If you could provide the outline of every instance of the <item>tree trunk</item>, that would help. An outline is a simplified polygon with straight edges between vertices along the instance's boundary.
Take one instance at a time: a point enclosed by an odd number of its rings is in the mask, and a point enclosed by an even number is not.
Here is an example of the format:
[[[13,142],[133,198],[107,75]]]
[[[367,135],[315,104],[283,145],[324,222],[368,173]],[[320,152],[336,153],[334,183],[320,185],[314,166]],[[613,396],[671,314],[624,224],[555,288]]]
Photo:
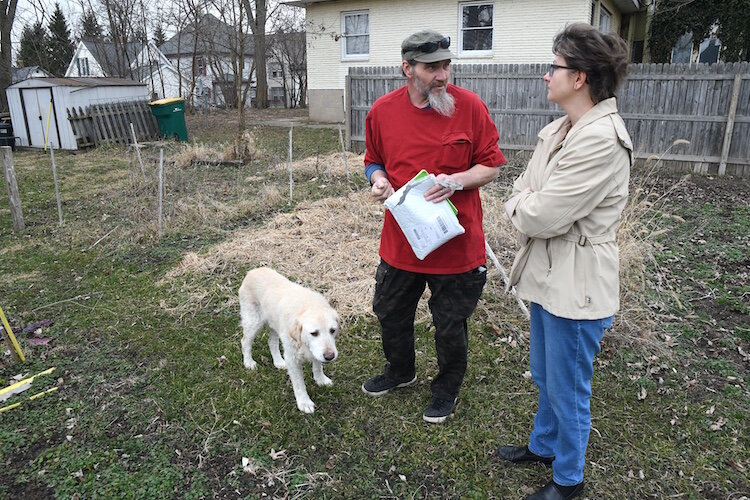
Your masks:
[[[9,109],[5,90],[12,82],[12,71],[11,40],[10,36],[16,12],[17,0],[2,0],[0,3],[0,110],[6,113]]]
[[[256,10],[254,14],[249,0],[242,0],[246,10],[249,24],[254,37],[254,60],[256,79],[256,97],[254,105],[257,108],[268,108],[268,87],[266,65],[266,49],[265,26],[267,18],[267,7],[266,0],[255,0]]]

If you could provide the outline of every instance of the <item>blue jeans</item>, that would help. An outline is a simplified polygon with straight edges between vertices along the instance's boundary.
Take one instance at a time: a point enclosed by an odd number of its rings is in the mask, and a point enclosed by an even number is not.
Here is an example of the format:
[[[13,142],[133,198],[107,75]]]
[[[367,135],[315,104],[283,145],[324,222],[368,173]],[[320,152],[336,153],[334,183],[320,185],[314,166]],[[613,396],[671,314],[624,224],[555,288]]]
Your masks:
[[[529,450],[537,455],[545,457],[555,457],[553,464],[553,480],[560,485],[569,486],[582,482],[585,457],[591,426],[590,408],[591,380],[593,373],[593,359],[600,350],[600,344],[604,331],[612,325],[613,317],[595,320],[574,320],[554,316],[538,304],[532,302],[530,310],[530,368],[533,379],[539,389],[538,406],[529,443]]]

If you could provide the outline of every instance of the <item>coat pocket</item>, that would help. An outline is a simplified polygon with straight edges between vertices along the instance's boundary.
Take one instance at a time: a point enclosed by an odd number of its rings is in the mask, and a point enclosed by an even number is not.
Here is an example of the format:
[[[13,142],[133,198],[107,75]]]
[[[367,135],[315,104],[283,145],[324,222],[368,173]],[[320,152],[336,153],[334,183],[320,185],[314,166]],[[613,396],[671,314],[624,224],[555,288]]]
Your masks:
[[[442,139],[442,145],[441,158],[439,167],[447,173],[467,170],[471,167],[472,145],[468,132],[450,132],[445,134]]]

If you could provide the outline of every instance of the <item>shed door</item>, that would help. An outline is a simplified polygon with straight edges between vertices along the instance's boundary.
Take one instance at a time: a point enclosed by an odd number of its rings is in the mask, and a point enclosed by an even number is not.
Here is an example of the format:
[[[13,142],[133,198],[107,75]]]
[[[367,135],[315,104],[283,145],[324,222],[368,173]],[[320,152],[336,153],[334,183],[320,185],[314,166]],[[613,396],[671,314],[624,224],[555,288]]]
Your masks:
[[[54,110],[49,111],[52,99],[52,88],[45,88],[43,89],[20,89],[23,95],[26,111],[26,117],[29,128],[29,138],[31,147],[39,147],[43,148],[45,145],[45,133],[49,124],[49,129],[48,133],[49,137],[48,143],[54,143],[56,147],[60,148]]]

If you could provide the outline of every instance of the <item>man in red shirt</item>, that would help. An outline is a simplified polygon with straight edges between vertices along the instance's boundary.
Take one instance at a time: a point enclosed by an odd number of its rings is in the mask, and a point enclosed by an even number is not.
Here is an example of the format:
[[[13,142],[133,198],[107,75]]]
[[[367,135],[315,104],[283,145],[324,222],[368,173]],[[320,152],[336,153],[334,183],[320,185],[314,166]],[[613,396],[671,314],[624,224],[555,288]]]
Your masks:
[[[424,30],[407,37],[402,44],[402,70],[408,80],[407,85],[383,96],[374,103],[366,119],[366,139],[365,172],[372,186],[371,195],[381,203],[423,169],[435,175],[438,183],[425,193],[425,200],[439,203],[449,198],[458,210],[458,220],[466,232],[440,246],[422,260],[418,259],[391,213],[386,210],[379,251],[381,262],[377,270],[373,309],[381,324],[383,350],[387,362],[383,373],[367,380],[362,387],[365,393],[375,396],[383,395],[393,389],[413,385],[416,381],[414,338],[414,320],[417,304],[427,284],[431,292],[429,306],[432,313],[439,370],[431,384],[432,398],[422,418],[431,423],[442,423],[453,413],[467,366],[468,338],[467,320],[474,311],[486,280],[484,233],[482,227],[482,211],[478,188],[496,179],[499,167],[506,161],[497,144],[499,137],[486,106],[475,93],[448,83],[451,59],[455,57],[449,50],[450,38],[432,30]]]

